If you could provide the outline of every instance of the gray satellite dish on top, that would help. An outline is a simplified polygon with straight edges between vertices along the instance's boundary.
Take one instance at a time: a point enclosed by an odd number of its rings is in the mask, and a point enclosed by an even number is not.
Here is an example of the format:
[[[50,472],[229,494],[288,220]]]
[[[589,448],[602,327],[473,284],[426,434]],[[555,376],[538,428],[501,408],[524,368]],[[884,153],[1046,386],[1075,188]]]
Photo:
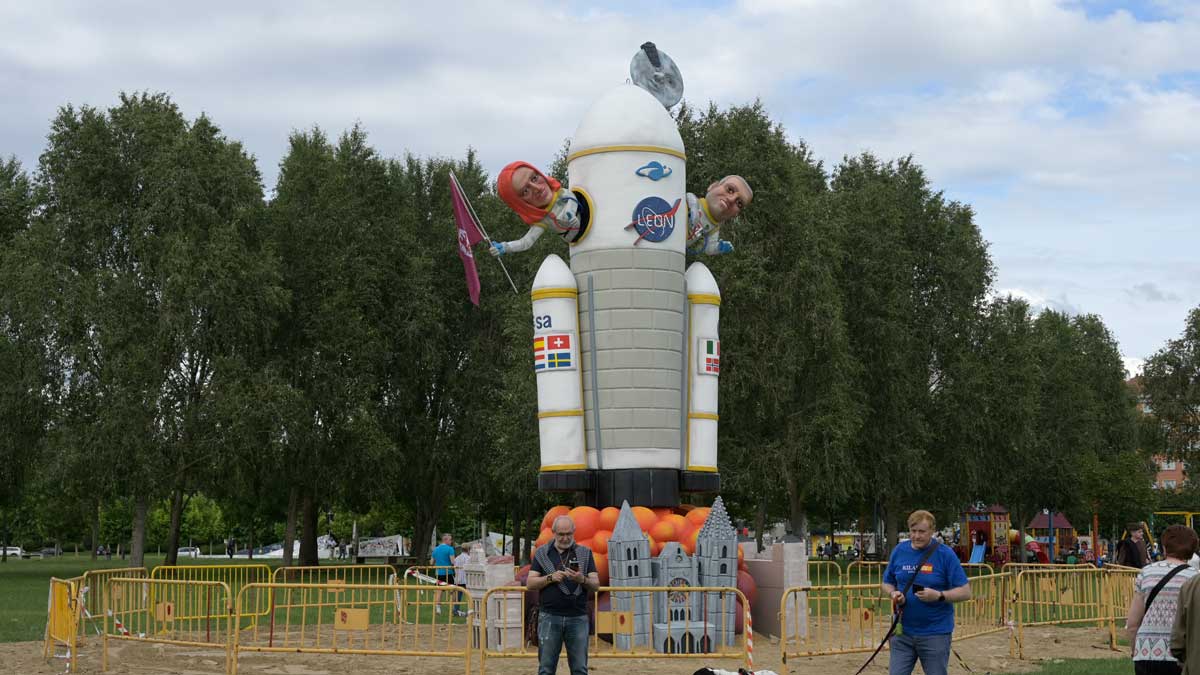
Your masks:
[[[657,49],[653,42],[645,42],[632,59],[630,66],[630,75],[633,83],[652,94],[665,108],[669,109],[681,100],[683,92],[683,82],[681,73],[671,58]]]

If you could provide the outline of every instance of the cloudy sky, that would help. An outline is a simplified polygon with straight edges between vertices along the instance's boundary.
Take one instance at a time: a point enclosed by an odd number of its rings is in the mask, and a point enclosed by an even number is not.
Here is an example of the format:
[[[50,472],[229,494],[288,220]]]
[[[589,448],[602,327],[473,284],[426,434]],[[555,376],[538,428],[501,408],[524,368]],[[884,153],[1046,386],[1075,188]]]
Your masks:
[[[33,171],[55,109],[64,104],[112,106],[120,91],[166,91],[190,118],[204,112],[255,155],[270,190],[290,131],[317,125],[336,134],[359,121],[383,155],[460,156],[473,146],[491,173],[515,157],[547,164],[598,92],[625,80],[629,60],[641,42],[652,39],[680,65],[692,103],[743,104],[758,98],[794,139],[806,142],[830,166],[865,149],[887,159],[912,154],[947,197],[972,204],[998,269],[997,291],[1026,297],[1039,306],[1100,314],[1114,332],[1131,367],[1181,333],[1187,309],[1200,305],[1200,232],[1196,218],[1200,176],[1200,1],[1018,0],[743,0],[442,2],[65,2],[10,0],[0,6],[0,148]]]

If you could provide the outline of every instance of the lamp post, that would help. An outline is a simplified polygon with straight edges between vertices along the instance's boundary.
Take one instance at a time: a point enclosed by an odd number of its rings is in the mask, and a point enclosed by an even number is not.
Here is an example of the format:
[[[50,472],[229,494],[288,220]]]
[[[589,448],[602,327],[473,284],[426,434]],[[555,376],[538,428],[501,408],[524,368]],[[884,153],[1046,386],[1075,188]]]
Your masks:
[[[1050,563],[1053,564],[1055,559],[1054,552],[1054,536],[1053,513],[1053,509],[1043,509],[1043,513],[1047,515],[1048,535],[1048,558]]]

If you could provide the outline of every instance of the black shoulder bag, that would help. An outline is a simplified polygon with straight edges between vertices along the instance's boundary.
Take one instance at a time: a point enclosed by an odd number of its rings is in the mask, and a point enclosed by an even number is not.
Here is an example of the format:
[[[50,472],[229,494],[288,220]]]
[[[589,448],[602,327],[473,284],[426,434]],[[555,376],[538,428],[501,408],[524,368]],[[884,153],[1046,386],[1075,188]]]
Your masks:
[[[891,624],[885,636],[870,657],[854,675],[860,675],[874,660],[896,631],[903,611],[903,605],[897,605],[893,612]],[[936,539],[932,539],[930,544],[920,559],[913,575],[903,589],[903,595],[907,596],[908,592],[914,584],[916,578],[920,573],[920,569],[928,560],[939,545]]]

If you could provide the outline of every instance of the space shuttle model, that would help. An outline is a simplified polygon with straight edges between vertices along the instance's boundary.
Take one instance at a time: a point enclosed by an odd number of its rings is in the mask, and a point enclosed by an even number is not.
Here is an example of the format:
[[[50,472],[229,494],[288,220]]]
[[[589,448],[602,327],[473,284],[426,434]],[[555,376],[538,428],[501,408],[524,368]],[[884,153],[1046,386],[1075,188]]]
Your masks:
[[[556,255],[547,256],[533,282],[534,360],[537,383],[541,465],[538,486],[544,491],[583,492],[593,507],[618,506],[623,502],[648,506],[678,506],[682,492],[718,492],[717,398],[720,363],[719,321],[720,293],[714,277],[703,263],[684,264],[688,232],[685,147],[668,109],[682,97],[682,79],[671,59],[647,42],[633,59],[630,82],[603,93],[586,113],[571,141],[568,168],[570,189],[584,207],[584,232],[570,247],[569,265]]]

